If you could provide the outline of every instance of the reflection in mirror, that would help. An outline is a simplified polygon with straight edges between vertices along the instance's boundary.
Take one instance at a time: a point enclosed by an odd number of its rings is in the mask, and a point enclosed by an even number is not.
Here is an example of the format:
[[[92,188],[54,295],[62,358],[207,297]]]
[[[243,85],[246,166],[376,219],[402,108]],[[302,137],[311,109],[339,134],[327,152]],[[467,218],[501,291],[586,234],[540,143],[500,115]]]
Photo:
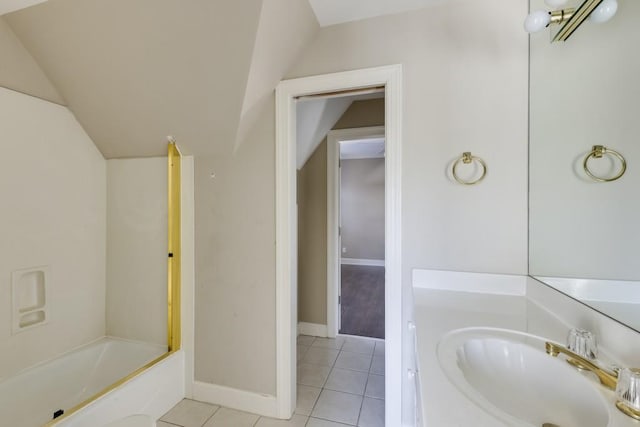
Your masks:
[[[638,259],[638,244],[640,240],[639,202],[636,189],[640,181],[640,155],[638,105],[640,90],[640,58],[637,54],[640,36],[637,25],[640,14],[640,2],[633,0],[619,0],[617,14],[605,24],[586,22],[567,42],[550,44],[548,36],[542,33],[531,35],[530,92],[530,274],[635,329],[640,331],[640,263]],[[616,181],[594,180],[584,168],[585,159],[598,144],[618,152],[627,161],[627,170]],[[590,158],[587,163],[590,170],[596,177],[614,177],[622,171],[621,158],[606,152],[601,158]],[[543,6],[543,1],[531,0],[530,6],[533,11]]]
[[[6,160],[0,170],[0,192],[3,202],[0,253],[0,297],[3,307],[0,311],[0,406],[3,411],[1,424],[22,427],[42,426],[56,418],[65,417],[80,405],[167,352],[167,158],[105,160],[66,108],[10,90],[0,89],[0,104],[3,114],[4,153]]]

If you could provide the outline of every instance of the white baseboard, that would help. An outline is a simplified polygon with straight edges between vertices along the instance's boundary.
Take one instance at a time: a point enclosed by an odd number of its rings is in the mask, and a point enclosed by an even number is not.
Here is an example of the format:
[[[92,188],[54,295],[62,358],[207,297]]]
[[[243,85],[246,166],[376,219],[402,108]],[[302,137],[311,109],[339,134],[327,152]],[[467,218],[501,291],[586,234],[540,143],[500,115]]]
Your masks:
[[[198,381],[194,381],[193,388],[193,399],[199,401],[219,405],[229,408],[273,418],[277,418],[277,402],[275,396],[251,392],[227,387]]]
[[[328,332],[327,325],[318,324],[302,322],[298,322],[298,335],[306,335],[318,337],[328,337]]]
[[[341,258],[341,264],[353,265],[370,266],[385,266],[385,261],[383,260],[369,259],[361,259],[345,258]]]

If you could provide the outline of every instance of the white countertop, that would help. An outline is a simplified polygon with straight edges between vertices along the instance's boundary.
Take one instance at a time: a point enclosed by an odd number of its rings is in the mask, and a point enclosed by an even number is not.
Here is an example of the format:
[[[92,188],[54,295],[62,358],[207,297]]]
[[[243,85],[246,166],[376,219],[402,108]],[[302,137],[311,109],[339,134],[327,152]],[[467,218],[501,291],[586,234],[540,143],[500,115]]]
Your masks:
[[[429,289],[414,288],[414,297],[417,353],[417,364],[419,373],[423,423],[424,427],[503,427],[508,425],[497,419],[465,397],[446,377],[437,359],[436,348],[439,340],[445,333],[457,329],[476,326],[503,328],[532,333],[555,341],[564,342],[569,326],[525,296],[488,294]],[[623,427],[640,425],[616,409],[614,393],[598,385],[594,378],[594,382],[601,391],[607,402],[611,422],[608,427]]]

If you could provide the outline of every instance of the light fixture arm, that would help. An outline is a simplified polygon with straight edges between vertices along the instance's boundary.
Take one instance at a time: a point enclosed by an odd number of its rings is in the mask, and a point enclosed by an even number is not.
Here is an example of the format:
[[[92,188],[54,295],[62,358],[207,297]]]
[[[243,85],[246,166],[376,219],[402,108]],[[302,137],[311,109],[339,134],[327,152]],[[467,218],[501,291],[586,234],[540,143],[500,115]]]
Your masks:
[[[617,0],[583,0],[577,8],[556,9],[551,11],[541,10],[532,11],[526,18],[524,22],[524,27],[527,32],[532,33],[541,31],[553,24],[559,25],[560,29],[555,34],[552,38],[552,41],[565,41],[588,17],[591,22],[598,23],[606,22],[616,14],[618,7]],[[552,8],[565,4],[567,0],[545,0],[545,3]]]
[[[575,8],[566,8],[568,9],[555,10],[550,12],[550,24],[561,24],[571,19],[575,12]]]

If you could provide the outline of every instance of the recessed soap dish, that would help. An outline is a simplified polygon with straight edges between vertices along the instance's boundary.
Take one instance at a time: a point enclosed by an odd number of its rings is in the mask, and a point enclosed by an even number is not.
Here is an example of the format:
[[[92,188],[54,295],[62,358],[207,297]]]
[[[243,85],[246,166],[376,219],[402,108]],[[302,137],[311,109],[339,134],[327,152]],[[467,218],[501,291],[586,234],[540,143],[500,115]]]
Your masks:
[[[49,319],[49,308],[47,295],[49,282],[49,267],[45,266],[19,270],[12,272],[12,333],[17,333],[36,326],[46,324]]]

